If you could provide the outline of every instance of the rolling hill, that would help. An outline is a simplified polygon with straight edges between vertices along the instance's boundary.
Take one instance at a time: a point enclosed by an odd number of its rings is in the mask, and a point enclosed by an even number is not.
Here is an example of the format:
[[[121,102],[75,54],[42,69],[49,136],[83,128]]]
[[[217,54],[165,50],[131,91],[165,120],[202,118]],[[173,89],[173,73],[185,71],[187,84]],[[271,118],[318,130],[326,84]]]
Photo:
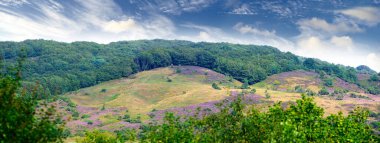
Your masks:
[[[149,119],[148,114],[152,111],[159,110],[163,110],[175,107],[182,107],[204,103],[205,102],[221,100],[229,96],[230,88],[239,87],[241,83],[214,71],[204,68],[193,66],[173,66],[171,67],[161,68],[140,72],[127,78],[113,80],[65,94],[64,96],[69,98],[76,106],[76,110],[80,113],[79,118],[84,115],[89,117],[69,122],[68,126],[75,128],[79,125],[84,125],[88,127],[106,127],[112,124],[116,126],[129,123],[119,121],[124,114],[128,114],[132,119],[139,118],[143,121]],[[223,89],[217,90],[212,87],[212,83],[216,83]],[[67,107],[67,105],[62,105],[62,108]],[[88,125],[89,120],[93,122]]]
[[[296,100],[301,98],[301,93],[293,89],[297,86],[301,86],[305,89],[312,89],[316,92],[325,86],[317,73],[300,70],[272,75],[262,82],[249,86],[250,89],[241,89],[242,83],[227,76],[205,68],[194,66],[169,66],[171,67],[158,68],[137,73],[128,77],[101,83],[97,85],[64,94],[75,106],[71,108],[63,101],[57,103],[65,114],[67,118],[71,118],[67,125],[73,133],[80,132],[84,129],[100,129],[113,131],[125,128],[139,128],[141,122],[150,122],[153,120],[161,120],[166,112],[173,112],[177,114],[186,116],[193,115],[198,108],[204,113],[213,112],[219,112],[214,104],[225,99],[229,99],[239,94],[244,94],[251,104],[261,110],[266,111],[268,106],[280,101],[285,109]],[[338,78],[334,78],[332,87],[327,87],[330,93],[334,93],[334,89],[344,89],[348,92],[326,95],[313,95],[317,104],[325,109],[325,115],[336,114],[341,111],[346,115],[356,107],[365,107],[376,113],[379,112],[380,97],[375,95],[367,94],[356,85],[345,82]],[[211,83],[215,83],[222,89],[218,90],[213,88]],[[255,93],[250,92],[251,89],[256,89]],[[75,112],[79,113],[74,117]],[[338,96],[343,96],[339,100]]]

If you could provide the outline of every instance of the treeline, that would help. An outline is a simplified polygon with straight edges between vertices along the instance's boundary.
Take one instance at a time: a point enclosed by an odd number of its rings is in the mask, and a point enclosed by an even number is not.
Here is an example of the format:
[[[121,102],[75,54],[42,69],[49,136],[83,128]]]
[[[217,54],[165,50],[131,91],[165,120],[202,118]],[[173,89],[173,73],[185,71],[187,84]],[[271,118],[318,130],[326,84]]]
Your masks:
[[[8,69],[14,66],[18,57],[24,55],[26,58],[23,68],[22,76],[24,80],[24,85],[31,85],[38,82],[40,91],[45,95],[61,94],[67,92],[94,85],[101,82],[128,76],[137,72],[150,69],[172,65],[194,65],[209,68],[221,73],[231,76],[238,80],[243,81],[247,80],[250,85],[263,80],[268,76],[282,72],[300,69],[312,70],[336,76],[353,83],[357,83],[356,69],[339,65],[335,65],[314,59],[305,59],[288,52],[284,53],[275,48],[267,46],[244,45],[223,43],[204,43],[206,42],[195,43],[187,41],[149,40],[130,41],[116,42],[108,44],[99,44],[91,42],[80,42],[66,43],[44,40],[27,40],[22,42],[0,42],[0,48],[3,64],[0,69],[2,73],[6,73]]]

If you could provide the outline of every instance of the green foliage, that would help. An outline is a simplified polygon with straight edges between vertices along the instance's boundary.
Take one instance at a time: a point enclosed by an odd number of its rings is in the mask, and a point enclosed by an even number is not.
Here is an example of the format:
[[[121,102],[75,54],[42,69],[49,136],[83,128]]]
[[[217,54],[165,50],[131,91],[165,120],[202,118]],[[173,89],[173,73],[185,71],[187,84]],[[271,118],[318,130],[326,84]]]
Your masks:
[[[329,91],[324,87],[317,93],[320,95],[329,95]]]
[[[103,131],[95,130],[90,132],[91,131],[86,132],[84,137],[77,140],[78,143],[118,143],[119,141],[119,140],[116,135],[112,134],[113,133]]]
[[[130,141],[134,142],[135,141],[138,139],[137,131],[133,129],[124,129],[126,130],[116,131],[118,140],[120,141],[118,142],[124,143],[122,142]]]
[[[303,59],[288,52],[284,53],[275,48],[266,46],[242,45],[223,43],[196,43],[184,41],[152,40],[142,40],[123,42],[116,42],[108,44],[98,44],[91,42],[80,42],[66,43],[43,40],[27,40],[22,42],[0,42],[0,48],[1,48],[5,59],[4,64],[5,70],[1,70],[4,72],[15,63],[17,55],[21,51],[21,47],[25,47],[26,57],[27,61],[24,68],[28,70],[23,71],[24,83],[33,83],[40,80],[39,92],[48,94],[56,95],[86,87],[92,86],[101,82],[128,76],[140,71],[161,67],[177,65],[190,65],[199,66],[212,69],[224,74],[229,75],[242,82],[246,83],[245,78],[250,85],[264,80],[268,75],[300,69],[306,69],[337,76],[340,78],[353,83],[357,83],[356,69],[339,65],[335,65],[314,59]],[[180,69],[178,67],[175,72],[180,73]]]
[[[172,82],[172,79],[169,77],[167,77],[167,82]]]
[[[268,99],[272,96],[267,92],[265,94],[265,98]]]
[[[374,74],[372,76],[371,74],[369,81],[380,81],[380,79],[378,75]]]
[[[104,102],[101,108],[102,111],[105,110],[105,105]]]
[[[123,118],[126,122],[135,123],[141,123],[141,116],[139,115],[135,118],[131,118],[129,114],[125,114]]]
[[[315,96],[316,94],[316,93],[309,89],[306,90],[306,95],[311,96]]]
[[[93,123],[93,121],[88,119],[86,119],[85,122],[87,122],[88,125],[92,125]]]
[[[358,98],[369,99],[369,97],[358,94],[354,93],[351,93],[350,96],[352,98]]]
[[[212,86],[214,89],[221,90],[221,89],[216,83],[212,83]]]
[[[333,79],[331,78],[326,78],[323,80],[324,84],[323,82],[324,86],[330,87],[333,87],[334,83],[333,84]]]
[[[256,88],[255,90],[254,88],[250,90],[250,92],[251,94],[255,94],[256,92]]]
[[[372,134],[371,127],[366,124],[368,115],[368,111],[360,108],[355,109],[351,114],[345,117],[341,113],[324,117],[323,109],[317,106],[312,99],[302,96],[302,99],[296,101],[296,104],[291,105],[290,108],[283,109],[280,102],[271,107],[268,112],[260,112],[253,107],[247,114],[245,106],[242,102],[242,97],[240,97],[233,102],[220,107],[220,112],[201,118],[191,118],[181,119],[172,113],[167,113],[162,124],[145,126],[140,134],[142,142],[378,142],[376,134]]]
[[[19,62],[19,67],[17,68],[17,72],[14,74],[5,75],[0,73],[0,138],[0,142],[12,142],[16,143],[21,142],[61,142],[64,137],[64,123],[56,113],[55,108],[44,101],[39,101],[36,99],[40,96],[35,92],[27,92],[24,90],[19,93],[20,81],[20,70],[21,64]]]
[[[244,83],[242,84],[241,89],[249,89],[249,87],[250,89],[249,84],[247,79],[244,79]]]
[[[344,96],[341,94],[339,94],[336,98],[336,100],[343,100]]]
[[[87,114],[84,114],[80,117],[83,119],[89,118],[91,116]]]
[[[181,73],[183,71],[179,68],[176,68],[176,73]]]
[[[305,90],[301,87],[303,86],[298,85],[296,86],[295,86],[294,90],[296,91],[294,92],[301,93],[305,92]]]
[[[123,117],[123,119],[127,122],[131,121],[130,120],[130,115],[129,114],[125,114]]]

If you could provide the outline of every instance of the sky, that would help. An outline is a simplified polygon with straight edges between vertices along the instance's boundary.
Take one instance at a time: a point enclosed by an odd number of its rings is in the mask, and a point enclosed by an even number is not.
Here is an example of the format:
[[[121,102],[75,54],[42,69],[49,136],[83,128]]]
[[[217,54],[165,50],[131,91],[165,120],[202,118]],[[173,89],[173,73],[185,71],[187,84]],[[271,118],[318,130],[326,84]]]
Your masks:
[[[91,41],[101,43],[107,43],[126,40],[153,39],[186,40],[197,42],[203,41],[210,42],[225,42],[243,44],[268,45],[275,47],[283,51],[288,51],[300,56],[316,58],[337,64],[341,64],[355,67],[359,65],[366,65],[380,73],[380,0],[270,0],[173,0],[0,0],[0,41],[22,41],[28,39],[45,39],[65,42],[82,41]]]

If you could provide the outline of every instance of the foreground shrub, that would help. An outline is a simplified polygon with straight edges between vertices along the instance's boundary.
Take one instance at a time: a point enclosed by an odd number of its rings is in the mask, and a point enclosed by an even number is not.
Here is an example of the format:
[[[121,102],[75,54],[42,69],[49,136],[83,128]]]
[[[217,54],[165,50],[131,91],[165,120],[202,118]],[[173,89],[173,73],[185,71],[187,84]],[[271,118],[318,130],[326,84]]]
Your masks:
[[[360,108],[355,109],[351,114],[345,117],[340,113],[336,115],[331,115],[327,117],[323,117],[324,111],[314,103],[313,99],[303,95],[302,99],[297,100],[296,104],[292,105],[287,109],[283,109],[280,102],[274,105],[266,112],[260,112],[254,108],[247,112],[241,98],[236,99],[235,101],[224,106],[220,106],[220,112],[205,117],[201,119],[193,117],[182,119],[171,113],[167,113],[163,123],[144,127],[142,132],[140,133],[143,141],[152,142],[375,142],[379,141],[376,135],[372,133],[371,127],[366,123],[369,113],[368,111]]]
[[[38,95],[34,92],[31,93],[23,91],[19,92],[20,82],[20,76],[21,74],[19,70],[14,76],[10,75],[6,75],[0,74],[0,141],[1,143],[38,142],[58,142],[62,140],[68,134],[64,132],[64,124],[60,117],[55,114],[56,112],[54,107],[49,105],[45,102],[39,102],[36,98],[42,95]]]
[[[117,136],[109,132],[104,131],[94,130],[95,131],[90,131],[86,132],[84,137],[77,140],[78,143],[115,143],[119,142]]]

